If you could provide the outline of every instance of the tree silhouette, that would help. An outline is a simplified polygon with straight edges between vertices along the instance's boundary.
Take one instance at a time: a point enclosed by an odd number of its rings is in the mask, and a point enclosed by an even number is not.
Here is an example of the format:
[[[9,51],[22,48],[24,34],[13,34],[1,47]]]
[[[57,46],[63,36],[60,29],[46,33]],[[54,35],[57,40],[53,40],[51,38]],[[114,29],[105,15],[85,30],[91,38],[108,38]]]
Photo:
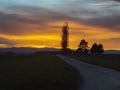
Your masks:
[[[77,53],[82,54],[88,54],[89,50],[88,49],[88,42],[83,39],[83,40],[80,41],[79,48],[77,49]]]
[[[80,48],[84,48],[88,47],[87,44],[88,46],[88,41],[87,43],[84,39],[82,40],[81,41],[79,45]]]
[[[100,54],[104,52],[103,46],[104,45],[100,44],[98,46],[98,53]]]
[[[62,30],[62,49],[64,53],[67,49],[68,43],[68,38],[69,32],[68,34],[69,27],[68,26],[68,22],[67,22],[63,25]]]
[[[91,54],[96,54],[98,50],[96,49],[98,49],[98,45],[95,43],[94,43],[91,48],[90,50]]]
[[[100,54],[104,52],[103,45],[102,44],[96,45],[98,44],[94,43],[91,48],[90,50],[91,54]]]

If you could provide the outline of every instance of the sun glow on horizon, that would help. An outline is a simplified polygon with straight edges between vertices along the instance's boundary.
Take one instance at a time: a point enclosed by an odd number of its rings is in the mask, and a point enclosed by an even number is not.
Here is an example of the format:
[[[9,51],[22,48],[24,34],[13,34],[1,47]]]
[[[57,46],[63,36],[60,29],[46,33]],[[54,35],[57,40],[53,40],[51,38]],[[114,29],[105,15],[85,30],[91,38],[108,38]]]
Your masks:
[[[63,23],[61,20],[60,22],[48,23],[49,26],[51,26],[51,28],[43,30],[40,30],[40,32],[36,33],[35,34],[33,30],[33,34],[29,34],[29,33],[25,35],[12,35],[4,34],[0,34],[0,38],[2,38],[6,41],[10,42],[12,44],[0,44],[1,49],[2,48],[11,47],[24,47],[41,48],[49,47],[60,48],[61,46],[61,41],[62,31],[61,31]],[[120,33],[114,32],[111,33],[108,29],[100,27],[94,27],[87,25],[86,25],[79,23],[74,22],[70,22],[69,25],[69,48],[76,49],[78,48],[78,45],[81,39],[86,39],[86,41],[88,41],[90,47],[93,43],[102,43],[105,47],[105,49],[120,49],[119,46],[114,47],[116,45],[109,40],[116,38],[120,38]],[[31,31],[30,33],[32,33]]]

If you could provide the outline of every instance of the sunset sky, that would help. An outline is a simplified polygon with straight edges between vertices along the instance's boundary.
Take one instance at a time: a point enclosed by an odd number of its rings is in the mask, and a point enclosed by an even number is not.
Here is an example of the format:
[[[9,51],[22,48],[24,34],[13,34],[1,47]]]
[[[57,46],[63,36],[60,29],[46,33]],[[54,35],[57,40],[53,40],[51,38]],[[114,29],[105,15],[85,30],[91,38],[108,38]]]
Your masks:
[[[69,48],[73,49],[78,48],[79,43],[81,39],[85,39],[89,44],[89,48],[95,42],[99,44],[99,43],[103,43],[105,50],[112,49],[120,50],[120,0],[0,0],[0,48],[15,47],[33,47],[37,48],[48,47],[60,48],[61,46],[61,36],[62,34],[61,29],[64,23],[64,22],[68,21],[69,23]]]

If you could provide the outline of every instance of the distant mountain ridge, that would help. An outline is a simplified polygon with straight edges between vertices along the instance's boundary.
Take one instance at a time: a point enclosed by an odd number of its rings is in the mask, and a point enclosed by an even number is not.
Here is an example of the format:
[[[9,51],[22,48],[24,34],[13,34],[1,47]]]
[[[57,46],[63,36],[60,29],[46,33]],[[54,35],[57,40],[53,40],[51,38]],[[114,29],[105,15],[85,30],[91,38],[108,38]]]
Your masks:
[[[52,48],[0,48],[0,53],[29,53],[42,52],[47,52],[45,51],[50,52],[56,52],[60,51],[60,49]]]
[[[105,50],[104,54],[120,54],[120,50]]]
[[[26,48],[23,47],[19,48],[0,48],[0,53],[12,53],[10,52],[15,53],[29,53],[42,52],[60,52],[60,49],[52,48],[44,47],[46,48],[28,48],[30,47]],[[120,54],[120,50],[105,50],[104,54]]]

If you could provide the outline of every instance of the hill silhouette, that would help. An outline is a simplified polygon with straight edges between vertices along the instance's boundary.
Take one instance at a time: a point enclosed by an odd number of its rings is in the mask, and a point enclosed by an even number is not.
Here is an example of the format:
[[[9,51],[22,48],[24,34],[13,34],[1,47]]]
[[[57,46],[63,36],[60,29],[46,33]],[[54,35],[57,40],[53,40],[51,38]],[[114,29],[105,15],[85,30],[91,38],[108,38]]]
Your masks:
[[[42,52],[59,52],[60,50],[61,49],[51,48],[46,47],[44,48],[31,48],[27,47],[27,48],[22,47],[20,48],[0,48],[0,53],[24,53],[28,54],[26,53],[30,54],[29,53]]]

